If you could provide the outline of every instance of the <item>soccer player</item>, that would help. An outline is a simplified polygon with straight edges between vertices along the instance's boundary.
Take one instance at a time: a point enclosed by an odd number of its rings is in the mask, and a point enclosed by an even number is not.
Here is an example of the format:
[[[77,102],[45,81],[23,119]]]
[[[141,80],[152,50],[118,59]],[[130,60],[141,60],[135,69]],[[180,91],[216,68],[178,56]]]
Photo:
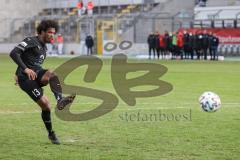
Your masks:
[[[62,97],[62,90],[59,79],[54,73],[49,70],[43,69],[41,65],[42,65],[46,57],[46,53],[47,49],[46,47],[46,43],[50,43],[56,33],[58,29],[58,26],[56,22],[52,20],[42,20],[37,29],[37,36],[31,37],[26,38],[20,43],[11,51],[10,56],[13,60],[18,66],[16,72],[16,79],[19,86],[24,91],[40,106],[42,111],[41,116],[46,128],[48,132],[48,137],[50,141],[54,144],[61,144],[52,128],[51,117],[50,103],[47,97],[43,93],[42,87],[48,84],[50,85],[51,90],[54,94],[57,101],[57,105],[58,109],[62,109],[73,101],[76,95],[71,95],[67,97]]]

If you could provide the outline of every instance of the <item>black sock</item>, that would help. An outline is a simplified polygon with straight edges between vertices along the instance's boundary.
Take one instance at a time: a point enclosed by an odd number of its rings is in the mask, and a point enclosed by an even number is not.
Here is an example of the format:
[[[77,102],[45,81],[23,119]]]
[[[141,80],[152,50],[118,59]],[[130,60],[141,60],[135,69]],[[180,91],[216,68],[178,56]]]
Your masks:
[[[44,122],[46,128],[49,133],[52,132],[52,128],[51,117],[50,113],[51,115],[50,111],[42,111],[42,114],[41,114],[43,122]]]
[[[61,98],[62,100],[62,88],[59,80],[57,76],[55,75],[51,77],[49,81],[50,87],[52,92],[53,92],[56,99],[58,102]]]

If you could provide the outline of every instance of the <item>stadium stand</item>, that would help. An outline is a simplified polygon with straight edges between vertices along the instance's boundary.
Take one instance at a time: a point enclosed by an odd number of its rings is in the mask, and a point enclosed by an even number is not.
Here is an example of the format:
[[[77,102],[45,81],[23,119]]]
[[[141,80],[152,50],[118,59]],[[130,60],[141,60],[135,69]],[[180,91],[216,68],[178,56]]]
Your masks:
[[[233,6],[240,5],[240,0],[208,0],[207,3],[207,7],[218,6]]]
[[[33,17],[39,13],[44,7],[45,3],[41,3],[41,0],[34,0],[32,1],[24,0],[20,2],[21,1],[16,1],[10,0],[12,1],[5,1],[5,3],[1,3],[0,9],[1,8],[0,12],[1,16],[0,21],[0,42],[3,41],[4,41],[13,35],[15,31],[16,31],[29,19]],[[39,5],[34,5],[37,4]]]
[[[238,29],[240,25],[239,17],[240,13],[239,11],[240,9],[240,1],[238,0],[209,0],[207,3],[206,7],[195,7],[194,11],[194,15],[195,14],[193,27],[198,28],[202,28],[207,29],[214,30],[216,33],[220,38],[220,44],[218,49],[221,54],[235,56],[239,56],[240,46],[240,37],[239,39],[240,34]]]
[[[206,6],[207,7],[199,7],[193,0],[182,0],[180,4],[178,0],[127,0],[123,1],[115,0],[93,0],[94,7],[93,10],[93,16],[91,17],[86,14],[79,16],[77,6],[78,0],[40,0],[26,1],[26,6],[20,6],[17,1],[9,1],[8,3],[4,3],[0,12],[4,15],[0,20],[0,42],[9,43],[14,43],[18,42],[27,36],[34,35],[36,27],[41,20],[50,18],[58,21],[60,28],[59,32],[63,34],[65,42],[75,46],[85,39],[86,35],[89,34],[94,35],[96,41],[104,41],[99,44],[105,45],[103,44],[110,41],[118,43],[124,40],[128,40],[134,43],[133,50],[130,52],[139,53],[141,52],[135,48],[143,48],[142,52],[146,52],[146,40],[149,33],[152,32],[158,31],[162,33],[166,30],[171,32],[175,32],[180,28],[236,28],[240,26],[239,15],[239,6],[240,0],[208,0]],[[220,45],[219,49],[223,53],[229,54],[231,52],[237,54],[240,49],[238,44],[232,44],[230,45]],[[69,53],[73,47],[69,49],[65,48],[66,52]],[[88,0],[83,0],[85,8]],[[9,19],[9,11],[13,13]],[[102,48],[98,50],[101,52]]]

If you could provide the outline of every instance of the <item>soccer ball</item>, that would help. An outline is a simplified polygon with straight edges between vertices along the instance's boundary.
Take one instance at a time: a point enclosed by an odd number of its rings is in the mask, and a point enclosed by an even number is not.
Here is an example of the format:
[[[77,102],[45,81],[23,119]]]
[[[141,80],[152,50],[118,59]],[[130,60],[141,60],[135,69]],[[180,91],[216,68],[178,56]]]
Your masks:
[[[204,92],[199,98],[200,107],[205,111],[208,112],[214,112],[218,110],[221,106],[221,101],[218,95],[212,92],[208,91],[209,92]]]

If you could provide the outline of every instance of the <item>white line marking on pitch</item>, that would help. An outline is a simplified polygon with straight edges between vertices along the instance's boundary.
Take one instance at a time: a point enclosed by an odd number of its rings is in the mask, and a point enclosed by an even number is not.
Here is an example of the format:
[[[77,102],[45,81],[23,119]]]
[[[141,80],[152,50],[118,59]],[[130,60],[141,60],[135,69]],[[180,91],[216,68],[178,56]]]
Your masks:
[[[128,108],[122,109],[119,107],[117,107],[113,110],[120,111],[129,111],[133,110],[131,111],[140,110],[157,110],[161,109],[165,110],[182,109],[197,109],[197,107],[168,107],[136,107],[138,106],[132,107],[131,106]],[[0,114],[6,115],[9,114],[28,114],[37,113],[41,113],[41,111],[6,111],[0,110]],[[82,109],[73,109],[75,110],[71,110],[71,112],[80,112],[82,113],[90,111],[91,109],[88,110],[84,109],[80,110]],[[235,106],[235,102],[233,105],[231,104],[232,106],[225,107],[228,108],[237,108],[240,106],[236,106],[237,104]],[[197,104],[193,104],[191,105],[195,105]],[[225,105],[227,104],[223,104],[221,105]],[[53,110],[55,109],[51,109]],[[51,111],[53,112],[55,111]]]
[[[137,103],[137,105],[156,105],[163,104],[172,105],[177,103],[165,102],[161,102],[145,103],[139,103],[141,102]],[[16,104],[10,103],[9,104],[5,104],[5,106],[16,106],[29,105],[27,106],[32,105],[38,105],[34,103],[20,103]],[[80,102],[75,102],[72,104],[75,105],[78,103],[81,105],[81,104],[83,105],[87,104],[91,104],[96,105],[94,104],[99,104],[102,102],[97,103],[99,102],[82,102],[78,101]],[[240,105],[240,103],[236,102],[225,102],[227,103],[222,103],[222,105]],[[182,105],[194,105],[198,104],[197,102],[195,103],[179,103]],[[122,102],[120,105],[123,104]],[[52,106],[54,106],[53,104]]]

